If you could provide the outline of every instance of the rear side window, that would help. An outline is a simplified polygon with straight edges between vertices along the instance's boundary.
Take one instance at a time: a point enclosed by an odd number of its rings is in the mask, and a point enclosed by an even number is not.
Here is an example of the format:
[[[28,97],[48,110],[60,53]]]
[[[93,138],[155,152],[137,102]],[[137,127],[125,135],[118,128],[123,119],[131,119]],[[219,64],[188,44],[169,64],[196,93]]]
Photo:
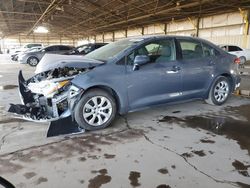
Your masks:
[[[66,51],[72,49],[70,47],[66,46],[59,46],[59,50],[62,51]]]
[[[202,46],[200,42],[197,42],[192,40],[182,39],[177,40],[179,41],[181,49],[183,59],[194,59],[203,57],[203,51]]]
[[[95,47],[95,49],[97,49],[105,45],[106,44],[96,44]]]
[[[242,51],[242,49],[237,46],[228,46],[228,50],[229,52],[238,51]]]
[[[207,57],[215,56],[219,55],[219,52],[214,48],[204,43],[203,44],[203,48],[204,56]]]
[[[30,48],[38,46],[43,46],[40,44],[27,44],[27,48]]]
[[[57,51],[58,50],[58,46],[52,46],[45,48],[45,51],[49,52],[52,51]]]

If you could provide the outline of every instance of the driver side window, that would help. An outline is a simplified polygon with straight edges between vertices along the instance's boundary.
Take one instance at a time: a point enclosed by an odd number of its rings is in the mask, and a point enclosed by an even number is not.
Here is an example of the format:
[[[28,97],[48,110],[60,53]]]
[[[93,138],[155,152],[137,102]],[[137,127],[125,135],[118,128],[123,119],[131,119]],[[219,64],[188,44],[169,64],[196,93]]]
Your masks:
[[[130,54],[127,57],[127,63],[128,65],[132,65],[134,64],[134,60],[137,55],[146,55],[149,57],[150,61],[149,63],[162,63],[170,61],[175,60],[175,50],[174,41],[171,39],[166,39],[168,40],[163,40],[155,42],[152,42],[141,47],[135,50]]]

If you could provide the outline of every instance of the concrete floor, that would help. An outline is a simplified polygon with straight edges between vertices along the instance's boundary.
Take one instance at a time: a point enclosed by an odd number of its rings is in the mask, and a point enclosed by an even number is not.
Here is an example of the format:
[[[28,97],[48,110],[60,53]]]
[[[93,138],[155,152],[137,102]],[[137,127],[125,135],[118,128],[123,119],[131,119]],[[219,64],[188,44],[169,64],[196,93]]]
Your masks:
[[[100,187],[117,188],[139,187],[148,188],[174,188],[199,187],[203,188],[250,187],[250,122],[250,99],[232,96],[226,104],[218,107],[205,104],[203,101],[198,101],[175,105],[155,108],[129,114],[123,117],[117,117],[112,126],[104,130],[79,134],[45,138],[50,124],[41,124],[23,121],[13,118],[5,112],[9,103],[20,103],[16,87],[17,81],[17,73],[20,68],[24,70],[24,75],[28,77],[33,74],[34,69],[28,66],[8,62],[8,58],[0,58],[0,171],[0,175],[10,181],[17,187],[47,187],[75,188],[81,187],[96,188]]]

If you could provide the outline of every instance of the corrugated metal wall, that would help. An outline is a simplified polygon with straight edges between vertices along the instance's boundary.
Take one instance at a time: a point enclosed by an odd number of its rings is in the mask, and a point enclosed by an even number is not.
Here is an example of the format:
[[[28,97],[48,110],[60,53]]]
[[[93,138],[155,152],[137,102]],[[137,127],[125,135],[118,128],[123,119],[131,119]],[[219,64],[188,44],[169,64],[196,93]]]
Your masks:
[[[217,44],[234,44],[239,46],[244,47],[250,48],[250,38],[249,34],[245,39],[243,33],[245,24],[242,16],[239,11],[238,12],[230,13],[201,18],[199,22],[199,37],[206,39],[213,42]],[[103,41],[108,42],[126,37],[126,32],[128,37],[133,36],[147,35],[156,34],[179,35],[194,36],[196,33],[196,28],[197,19],[187,18],[186,20],[178,21],[173,21],[169,23],[159,23],[157,24],[144,26],[143,28],[131,28],[126,31],[124,30],[116,31],[115,30],[114,35],[111,33],[107,33],[96,35],[96,41],[101,42]],[[111,37],[114,36],[114,38]]]

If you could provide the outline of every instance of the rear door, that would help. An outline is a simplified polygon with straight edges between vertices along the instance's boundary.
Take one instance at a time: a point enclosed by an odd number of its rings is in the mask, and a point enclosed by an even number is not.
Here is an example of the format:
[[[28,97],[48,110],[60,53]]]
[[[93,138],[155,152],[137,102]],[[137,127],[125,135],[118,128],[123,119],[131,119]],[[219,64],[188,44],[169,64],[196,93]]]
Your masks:
[[[50,46],[46,48],[45,51],[46,53],[51,54],[57,53],[58,50],[59,52],[59,47],[57,46]]]
[[[178,45],[179,45],[180,53],[182,57],[180,61],[181,65],[182,75],[182,91],[183,99],[198,98],[203,97],[204,93],[205,92],[207,87],[210,82],[211,76],[214,68],[214,64],[213,59],[204,56],[202,44],[200,41],[192,39],[177,38]]]
[[[66,52],[71,51],[69,50],[73,49],[67,46],[58,46],[58,50],[54,53],[60,54],[64,54]]]

